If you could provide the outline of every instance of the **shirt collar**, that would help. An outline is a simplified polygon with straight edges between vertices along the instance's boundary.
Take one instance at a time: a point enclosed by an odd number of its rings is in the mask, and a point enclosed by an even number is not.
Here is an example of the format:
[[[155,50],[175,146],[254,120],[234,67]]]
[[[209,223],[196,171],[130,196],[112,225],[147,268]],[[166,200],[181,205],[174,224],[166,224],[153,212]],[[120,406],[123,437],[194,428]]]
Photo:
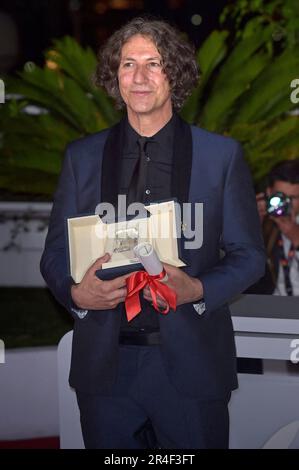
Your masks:
[[[157,133],[152,136],[148,138],[149,141],[157,143],[163,148],[167,149],[171,148],[173,143],[175,124],[177,116],[174,112],[171,119],[166,123],[164,127],[160,129]],[[130,124],[126,116],[125,134],[124,145],[124,154],[133,153],[138,152],[138,146],[137,141],[140,136]]]

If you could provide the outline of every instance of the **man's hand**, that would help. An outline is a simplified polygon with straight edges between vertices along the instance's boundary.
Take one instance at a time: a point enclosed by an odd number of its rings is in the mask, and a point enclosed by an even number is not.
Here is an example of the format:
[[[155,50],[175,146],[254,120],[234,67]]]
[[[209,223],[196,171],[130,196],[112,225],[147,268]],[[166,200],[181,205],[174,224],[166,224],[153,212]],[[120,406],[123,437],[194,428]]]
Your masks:
[[[295,215],[290,215],[292,216],[271,217],[271,218],[277,225],[279,229],[291,242],[295,247],[299,246],[299,226],[296,222],[295,219]]]
[[[203,288],[202,284],[199,279],[189,276],[185,272],[178,268],[165,263],[163,265],[168,277],[166,284],[176,292],[177,298],[177,305],[179,305],[191,302],[196,302],[203,298]],[[144,298],[152,303],[152,299],[148,285],[143,291]],[[165,303],[162,299],[157,296],[157,302],[159,307],[163,308],[167,307]]]
[[[126,279],[130,274],[121,276],[109,281],[102,281],[95,274],[97,270],[101,269],[103,263],[109,261],[110,256],[107,252],[104,256],[96,260],[88,270],[79,284],[71,286],[71,295],[74,303],[80,308],[90,310],[102,310],[115,308],[120,302],[124,302],[127,294],[126,283]]]

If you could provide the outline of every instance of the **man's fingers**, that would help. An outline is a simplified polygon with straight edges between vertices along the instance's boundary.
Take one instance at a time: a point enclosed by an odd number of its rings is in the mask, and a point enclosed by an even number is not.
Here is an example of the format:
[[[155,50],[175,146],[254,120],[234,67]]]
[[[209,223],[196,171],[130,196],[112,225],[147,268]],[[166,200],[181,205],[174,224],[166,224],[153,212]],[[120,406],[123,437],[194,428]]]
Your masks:
[[[165,268],[169,269],[173,269],[171,268],[176,269],[180,269],[178,268],[177,268],[174,266],[170,264],[166,263],[162,263],[164,268],[167,269]]]
[[[120,289],[124,287],[126,287],[126,276],[121,276],[109,281],[107,281],[107,283],[109,282],[109,289],[113,290]]]
[[[150,295],[150,290],[148,286],[147,286],[145,287],[144,287],[143,291],[144,295],[150,296],[151,294]]]
[[[152,298],[151,295],[148,295],[144,293],[143,295],[144,299],[150,302],[152,302]]]
[[[126,279],[132,275],[134,273],[129,273],[122,276],[120,276],[110,281],[106,281],[110,284],[109,286],[112,290],[119,289],[123,287],[126,287]]]
[[[167,274],[177,276],[175,275],[179,275],[179,277],[182,273],[181,269],[172,265],[171,265],[167,263],[162,263],[165,270]]]
[[[127,289],[125,288],[121,288],[116,290],[115,290],[108,295],[109,300],[113,301],[117,301],[117,300],[121,301],[125,300],[125,299],[127,295]]]
[[[261,193],[256,194],[256,200],[258,201],[265,200],[265,193],[263,192],[259,192]]]
[[[151,303],[153,303],[153,300],[149,290],[148,291],[147,293],[146,289],[146,287],[143,291],[143,295],[144,299],[150,302]],[[166,302],[157,295],[157,303],[158,307],[159,307],[163,309],[167,306]]]
[[[91,266],[88,270],[87,272],[90,273],[95,274],[96,271],[102,268],[102,265],[106,262],[108,262],[111,257],[108,252],[105,255],[97,259]]]
[[[138,272],[139,271],[135,271],[131,272],[120,277],[124,277],[122,278],[126,279],[132,275]]]

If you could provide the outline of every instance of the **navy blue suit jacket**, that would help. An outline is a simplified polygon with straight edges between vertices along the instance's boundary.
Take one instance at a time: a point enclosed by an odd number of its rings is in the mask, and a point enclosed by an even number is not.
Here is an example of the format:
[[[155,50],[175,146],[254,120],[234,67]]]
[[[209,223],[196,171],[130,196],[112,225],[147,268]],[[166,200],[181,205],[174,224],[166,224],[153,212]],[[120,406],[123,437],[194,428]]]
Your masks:
[[[237,386],[234,337],[230,314],[227,302],[263,276],[265,262],[264,249],[250,173],[243,158],[240,145],[232,139],[211,133],[178,120],[178,126],[175,136],[175,159],[172,190],[180,202],[191,202],[193,210],[195,202],[203,202],[203,245],[197,250],[185,250],[182,242],[182,255],[188,266],[183,269],[189,274],[200,279],[203,285],[206,310],[202,316],[198,314],[191,303],[178,306],[176,312],[170,311],[168,315],[159,315],[160,326],[163,343],[161,347],[166,370],[174,386],[181,392],[189,396],[205,399],[212,399],[224,396]],[[118,160],[121,154],[121,125],[73,142],[68,146],[55,198],[45,248],[41,262],[41,271],[53,295],[72,313],[70,290],[72,281],[68,271],[65,223],[67,217],[94,212],[98,203],[116,194],[108,188],[116,188]],[[114,310],[92,311],[81,321],[75,314],[70,383],[74,388],[89,393],[106,393],[114,382],[117,372],[119,348],[118,341],[120,322],[120,313],[118,308]]]

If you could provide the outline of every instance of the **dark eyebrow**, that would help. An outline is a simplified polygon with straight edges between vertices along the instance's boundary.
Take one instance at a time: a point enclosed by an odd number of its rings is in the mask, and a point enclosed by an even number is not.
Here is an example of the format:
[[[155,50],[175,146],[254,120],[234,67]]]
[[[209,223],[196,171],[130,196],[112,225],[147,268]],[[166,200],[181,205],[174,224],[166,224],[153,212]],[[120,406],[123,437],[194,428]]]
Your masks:
[[[161,57],[155,56],[157,57],[152,57],[145,60],[160,60],[161,61],[162,60]]]
[[[146,59],[147,61],[156,60],[162,61],[162,58],[161,58],[157,56],[153,57],[151,57]],[[125,57],[120,60],[125,60],[136,61],[136,59],[129,57]]]

